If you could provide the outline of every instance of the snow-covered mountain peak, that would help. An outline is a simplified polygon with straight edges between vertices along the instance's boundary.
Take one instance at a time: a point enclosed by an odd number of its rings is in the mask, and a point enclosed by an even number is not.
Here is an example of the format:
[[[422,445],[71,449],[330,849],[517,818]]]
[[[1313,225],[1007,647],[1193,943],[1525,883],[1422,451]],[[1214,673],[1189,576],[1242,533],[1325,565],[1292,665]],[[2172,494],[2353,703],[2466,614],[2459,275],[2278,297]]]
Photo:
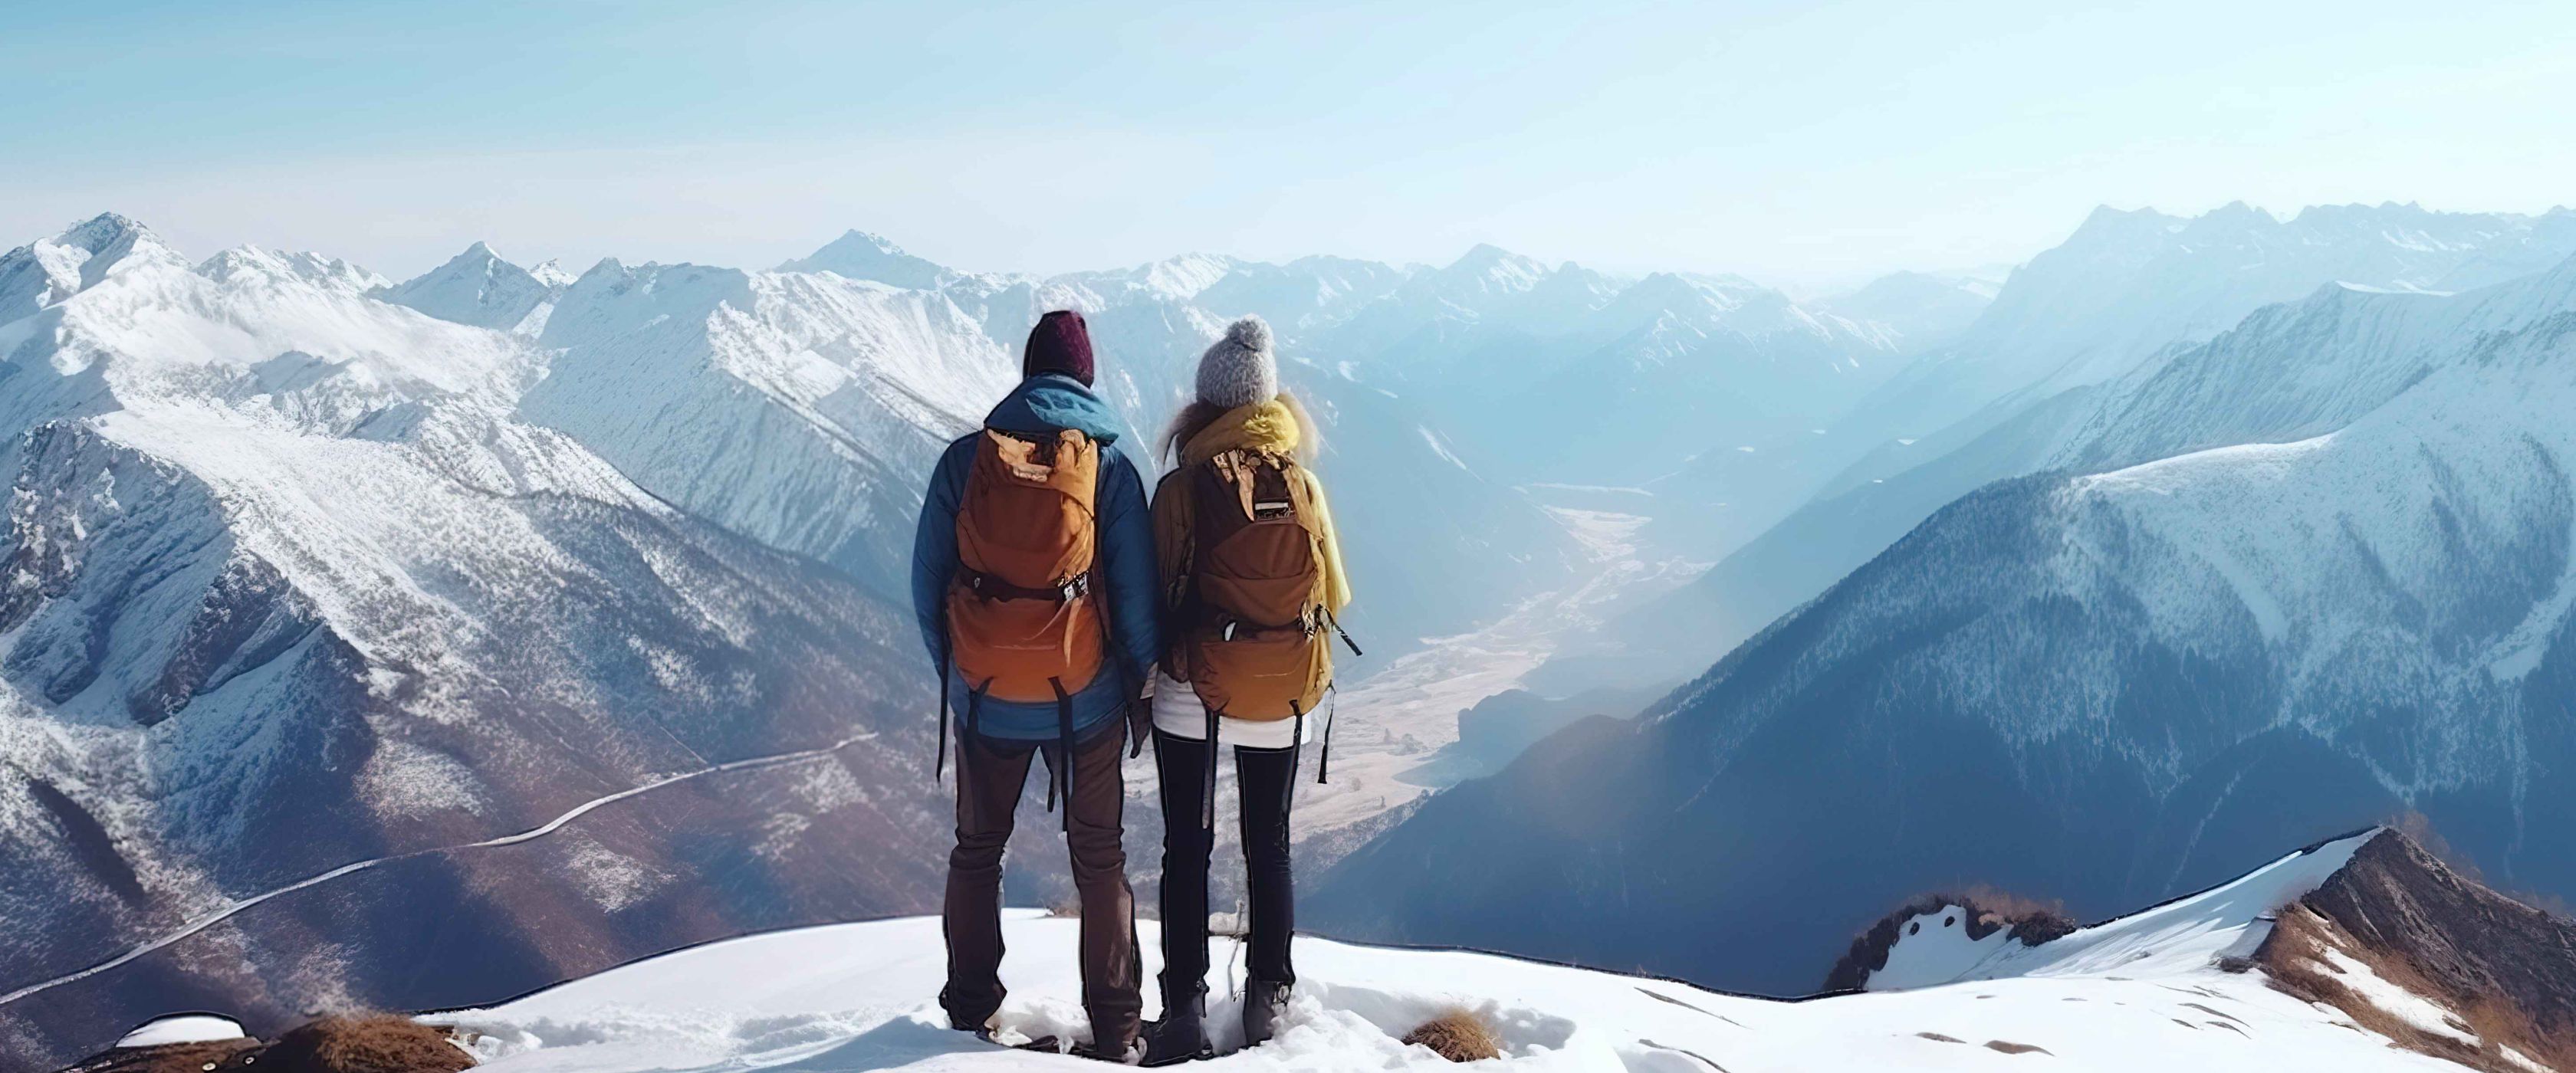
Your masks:
[[[851,279],[869,280],[910,289],[932,289],[958,274],[936,263],[907,253],[891,241],[876,234],[852,229],[807,257],[783,262],[776,270],[784,272],[832,272]]]
[[[673,319],[702,320],[721,304],[730,302],[738,309],[750,308],[750,274],[738,269],[696,265],[648,263],[631,267],[614,258],[606,258],[580,277],[561,294],[556,315],[551,316],[539,338],[545,345],[558,347],[593,342]]]
[[[2198,229],[2216,230],[2234,227],[2249,227],[2280,224],[2282,218],[2267,210],[2238,199],[2218,207],[2190,220],[2185,230]]]
[[[1155,291],[1177,298],[1194,298],[1235,270],[1240,263],[1236,259],[1221,255],[1192,253],[1156,261],[1139,269],[1140,282]]]
[[[548,259],[529,269],[529,274],[547,287],[559,289],[568,286],[578,277],[563,268],[556,259]]]
[[[119,272],[142,266],[186,266],[186,260],[145,226],[119,214],[105,213],[0,256],[0,324],[13,321],[47,306],[55,305]]]
[[[540,331],[562,284],[541,279],[501,257],[482,241],[476,241],[449,261],[419,277],[379,290],[380,298],[407,306],[443,320],[532,335]]]
[[[195,268],[199,274],[218,281],[278,285],[292,280],[349,295],[363,295],[393,286],[385,277],[344,260],[310,252],[276,251],[253,245],[243,245],[220,252]]]
[[[1992,300],[1999,288],[2000,279],[1969,272],[1938,273],[1915,271],[1901,271],[1877,278],[1856,290],[1826,298],[1815,305],[1860,323],[1884,325],[1910,346],[1938,340],[1967,326]]]
[[[1549,275],[1548,267],[1535,259],[1488,244],[1479,243],[1442,271],[1440,275],[1453,282],[1476,282],[1486,288],[1517,292],[1527,290]]]
[[[2091,242],[2125,239],[2141,235],[2172,231],[2187,225],[2190,218],[2170,215],[2153,208],[2123,209],[2105,204],[2094,208],[2061,246],[2079,246]]]

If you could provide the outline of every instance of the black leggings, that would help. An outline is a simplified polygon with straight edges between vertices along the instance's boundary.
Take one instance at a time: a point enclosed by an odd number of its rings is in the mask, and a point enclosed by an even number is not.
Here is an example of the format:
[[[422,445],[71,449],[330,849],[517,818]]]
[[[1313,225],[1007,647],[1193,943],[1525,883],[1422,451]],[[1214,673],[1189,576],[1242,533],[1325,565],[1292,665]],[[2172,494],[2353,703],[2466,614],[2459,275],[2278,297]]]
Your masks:
[[[1165,970],[1161,980],[1166,999],[1189,996],[1202,986],[1208,966],[1208,882],[1213,833],[1203,830],[1209,743],[1181,737],[1157,729],[1154,736],[1165,830],[1160,899]],[[1251,979],[1284,985],[1295,982],[1289,953],[1294,924],[1294,892],[1290,861],[1289,812],[1298,759],[1297,748],[1262,749],[1234,747],[1249,895],[1249,970]]]

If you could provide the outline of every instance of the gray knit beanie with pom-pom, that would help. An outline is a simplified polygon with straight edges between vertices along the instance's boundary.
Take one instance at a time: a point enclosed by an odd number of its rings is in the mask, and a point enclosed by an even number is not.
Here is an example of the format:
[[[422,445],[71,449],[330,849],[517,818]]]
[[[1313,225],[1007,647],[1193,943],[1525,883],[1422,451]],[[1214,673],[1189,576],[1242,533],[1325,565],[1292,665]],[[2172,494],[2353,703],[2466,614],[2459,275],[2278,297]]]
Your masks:
[[[1271,401],[1279,391],[1271,328],[1259,316],[1246,316],[1230,325],[1224,335],[1203,352],[1196,374],[1196,395],[1200,401],[1229,409]]]

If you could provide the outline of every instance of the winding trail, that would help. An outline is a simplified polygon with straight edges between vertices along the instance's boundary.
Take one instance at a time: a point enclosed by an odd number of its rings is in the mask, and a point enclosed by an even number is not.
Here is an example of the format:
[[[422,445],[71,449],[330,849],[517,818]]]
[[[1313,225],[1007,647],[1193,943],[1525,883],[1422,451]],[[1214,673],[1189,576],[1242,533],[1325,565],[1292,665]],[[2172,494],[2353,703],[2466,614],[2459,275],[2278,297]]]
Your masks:
[[[262,903],[362,871],[415,858],[516,845],[548,836],[572,821],[599,808],[669,786],[711,775],[792,765],[827,758],[852,745],[879,736],[871,731],[850,736],[827,746],[725,762],[677,774],[583,802],[537,827],[476,842],[420,849],[346,864],[247,898],[235,900],[164,935],[81,970],[0,994],[0,1008],[40,993],[103,973],[175,944]]]

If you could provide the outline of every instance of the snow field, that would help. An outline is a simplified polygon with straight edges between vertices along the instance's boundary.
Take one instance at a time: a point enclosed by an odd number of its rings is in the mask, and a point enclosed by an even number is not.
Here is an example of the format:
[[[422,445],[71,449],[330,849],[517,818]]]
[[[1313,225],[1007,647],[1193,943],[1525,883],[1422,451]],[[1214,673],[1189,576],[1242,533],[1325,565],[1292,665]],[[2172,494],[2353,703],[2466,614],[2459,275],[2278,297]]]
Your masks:
[[[2287,857],[2223,887],[2080,931],[2039,949],[1962,941],[1959,928],[1931,929],[1899,940],[1885,982],[1924,981],[1930,985],[1796,1002],[1718,993],[1678,983],[1468,952],[1383,949],[1301,937],[1295,952],[1301,980],[1278,1038],[1261,1048],[1239,1050],[1239,1005],[1225,947],[1212,951],[1210,1014],[1221,1053],[1211,1070],[1442,1070],[1449,1062],[1398,1037],[1441,1012],[1462,1007],[1487,1019],[1503,1044],[1499,1068],[1630,1073],[1799,1071],[1823,1069],[2010,1070],[2046,1066],[2090,1070],[2434,1070],[2454,1067],[2403,1051],[2265,985],[2259,975],[2220,972],[2213,959],[2260,943],[2273,907],[2308,892],[2348,861],[2367,833]],[[934,998],[945,976],[939,921],[922,917],[828,926],[730,940],[639,962],[498,1006],[428,1017],[467,1031],[495,1073],[640,1073],[665,1070],[956,1071],[1065,1069],[1062,1058],[997,1048],[948,1029]],[[1016,909],[1007,915],[1005,1036],[1086,1036],[1075,956],[1079,922]],[[1139,922],[1149,981],[1159,966],[1157,925]]]

